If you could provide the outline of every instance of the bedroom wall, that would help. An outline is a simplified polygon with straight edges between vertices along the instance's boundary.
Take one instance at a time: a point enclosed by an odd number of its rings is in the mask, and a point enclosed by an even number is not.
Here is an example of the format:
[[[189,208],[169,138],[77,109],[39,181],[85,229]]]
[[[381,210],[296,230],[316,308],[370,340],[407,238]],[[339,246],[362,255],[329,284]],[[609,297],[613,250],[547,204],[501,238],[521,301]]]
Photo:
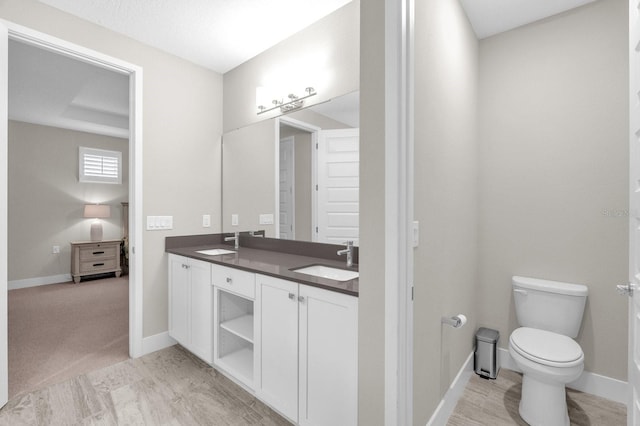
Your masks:
[[[121,202],[128,201],[128,140],[9,120],[8,139],[9,143],[8,258],[10,288],[28,282],[64,282],[70,273],[70,241],[89,241],[89,232],[92,219],[83,218],[83,206],[86,202],[111,205],[111,218],[102,220],[105,240],[121,238]],[[80,183],[78,177],[78,149],[81,146],[122,152],[122,184]],[[60,246],[60,254],[52,254],[52,245]]]

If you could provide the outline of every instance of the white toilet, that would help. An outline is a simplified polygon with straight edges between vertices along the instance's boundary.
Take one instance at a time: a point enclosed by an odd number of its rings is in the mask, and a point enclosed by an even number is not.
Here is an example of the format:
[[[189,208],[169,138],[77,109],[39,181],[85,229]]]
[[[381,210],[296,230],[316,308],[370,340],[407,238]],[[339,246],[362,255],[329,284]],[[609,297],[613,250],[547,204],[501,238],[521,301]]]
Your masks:
[[[584,355],[580,346],[573,340],[578,334],[581,324],[588,291],[587,286],[514,276],[512,282],[517,320],[521,327],[513,331],[509,340],[509,353],[523,373],[522,393],[519,409],[520,416],[531,426],[569,426],[569,421],[566,401],[565,384],[575,380],[582,374],[584,363]]]

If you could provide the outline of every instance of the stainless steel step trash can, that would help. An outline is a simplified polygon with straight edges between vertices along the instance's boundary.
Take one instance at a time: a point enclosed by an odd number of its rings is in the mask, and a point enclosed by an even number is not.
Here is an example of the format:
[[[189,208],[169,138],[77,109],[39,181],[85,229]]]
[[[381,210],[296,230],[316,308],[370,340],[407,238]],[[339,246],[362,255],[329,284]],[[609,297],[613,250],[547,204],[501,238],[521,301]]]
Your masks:
[[[474,367],[476,374],[488,379],[496,379],[500,367],[497,364],[497,346],[499,339],[499,331],[482,327],[477,330],[475,337],[476,339],[476,347],[474,355]]]

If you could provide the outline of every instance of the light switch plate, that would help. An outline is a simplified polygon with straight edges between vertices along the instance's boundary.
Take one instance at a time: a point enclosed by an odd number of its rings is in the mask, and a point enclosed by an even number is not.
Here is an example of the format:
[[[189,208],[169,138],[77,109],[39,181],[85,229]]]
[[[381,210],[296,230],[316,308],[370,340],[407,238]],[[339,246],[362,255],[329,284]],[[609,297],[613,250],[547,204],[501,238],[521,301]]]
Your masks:
[[[202,216],[202,226],[205,227],[210,227],[211,225],[211,216],[207,214],[206,214]]]
[[[273,214],[260,214],[259,217],[259,224],[264,225],[270,225],[274,224],[274,218]]]
[[[419,221],[413,221],[413,248],[418,247],[419,243]]]
[[[173,229],[173,216],[147,216],[147,230],[166,230]]]
[[[238,226],[239,222],[239,215],[237,214],[232,214],[231,217],[231,225],[234,226]]]

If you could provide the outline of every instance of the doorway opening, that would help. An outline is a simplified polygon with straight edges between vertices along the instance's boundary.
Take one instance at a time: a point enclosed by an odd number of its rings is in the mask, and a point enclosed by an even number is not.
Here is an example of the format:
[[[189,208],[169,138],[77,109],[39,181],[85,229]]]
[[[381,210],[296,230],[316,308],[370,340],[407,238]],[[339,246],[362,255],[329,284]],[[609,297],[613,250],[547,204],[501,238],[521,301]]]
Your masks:
[[[10,126],[7,108],[9,95],[8,81],[9,59],[9,41],[21,43],[107,70],[124,75],[127,83],[128,103],[128,130],[129,144],[125,149],[128,154],[129,163],[126,169],[128,173],[128,222],[129,226],[128,263],[129,269],[128,304],[128,356],[135,357],[142,355],[142,268],[138,261],[141,257],[142,225],[141,207],[142,189],[142,69],[134,65],[9,22],[3,21],[0,25],[2,44],[0,51],[0,59],[3,65],[0,69],[0,99],[6,107],[0,109],[0,120],[6,125],[5,130]],[[8,284],[10,267],[8,263],[9,253],[8,219],[9,167],[7,161],[0,163],[0,188],[2,188],[2,199],[0,207],[0,220],[4,226],[0,226],[0,293],[2,300],[0,304],[0,317],[8,318],[7,307]],[[0,393],[0,405],[4,405],[8,399],[8,338],[6,333],[0,333]],[[9,152],[9,143],[6,132],[0,132],[0,150],[4,152],[3,157],[7,159]],[[78,109],[68,108],[67,117],[79,113]],[[46,208],[41,208],[41,221],[46,222]],[[62,253],[63,242],[58,246]],[[54,162],[57,158],[50,158],[50,162]],[[56,248],[48,247],[52,252]]]

